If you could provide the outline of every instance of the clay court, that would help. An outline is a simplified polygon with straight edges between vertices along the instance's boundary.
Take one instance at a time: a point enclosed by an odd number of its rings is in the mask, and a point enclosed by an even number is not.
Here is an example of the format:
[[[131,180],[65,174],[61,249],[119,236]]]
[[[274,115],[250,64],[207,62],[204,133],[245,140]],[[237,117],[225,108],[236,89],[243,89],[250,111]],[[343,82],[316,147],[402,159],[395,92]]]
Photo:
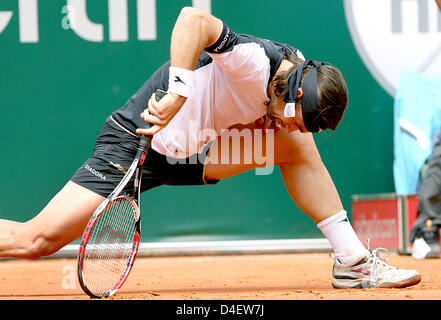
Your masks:
[[[333,262],[328,253],[314,253],[267,254],[253,255],[234,255],[155,257],[138,257],[131,274],[125,284],[117,294],[109,299],[116,300],[437,300],[441,299],[441,259],[414,260],[410,255],[391,254],[390,261],[392,265],[404,268],[418,269],[422,276],[422,280],[417,286],[401,289],[373,289],[339,290],[331,288],[331,270]],[[8,260],[0,261],[0,300],[89,300],[80,287],[76,276],[76,259],[64,258],[63,259],[19,260]]]
[[[308,81],[300,82],[300,73],[283,73],[295,108],[302,116],[289,112],[287,116],[310,131],[337,125],[336,117],[323,121],[318,105],[350,104],[338,131],[315,135],[316,146],[361,240],[374,233],[372,247],[407,249],[407,234],[415,218],[404,199],[392,200],[394,208],[376,208],[370,212],[351,209],[353,195],[417,195],[417,188],[436,133],[441,130],[440,110],[441,104],[441,1],[370,0],[310,1],[215,1],[211,0],[169,1],[143,0],[73,1],[1,0],[0,5],[0,52],[1,68],[0,101],[2,138],[0,217],[0,253],[4,254],[13,231],[7,221],[25,222],[35,217],[84,163],[85,180],[98,178],[98,183],[89,189],[102,195],[97,188],[128,169],[113,158],[98,160],[111,174],[102,175],[100,168],[83,162],[91,157],[95,142],[108,135],[109,143],[102,151],[128,157],[127,143],[139,137],[133,132],[145,122],[138,119],[154,89],[161,88],[180,95],[176,87],[182,81],[185,98],[194,95],[158,144],[164,158],[170,151],[189,156],[213,139],[201,139],[212,128],[218,134],[232,125],[252,123],[274,107],[285,117],[280,94],[271,102],[274,81],[287,66],[287,56],[300,51],[307,59],[318,59],[341,70],[350,96],[344,94],[339,80],[338,103],[318,98],[325,76],[317,76],[318,64],[306,91]],[[418,285],[400,289],[334,289],[331,284],[333,261],[327,251],[287,251],[245,254],[165,254],[139,255],[127,280],[119,291],[108,299],[91,299],[81,288],[78,280],[76,255],[58,256],[36,260],[0,259],[0,305],[14,304],[13,315],[37,311],[20,305],[29,302],[65,302],[66,309],[44,308],[42,316],[91,316],[77,305],[98,303],[106,307],[126,304],[186,304],[221,301],[249,303],[269,301],[293,304],[339,301],[343,308],[293,308],[285,317],[272,317],[269,311],[266,319],[293,319],[322,312],[327,317],[383,317],[386,309],[399,319],[398,312],[439,312],[439,307],[415,308],[410,302],[441,302],[441,259],[416,260],[392,251],[389,262],[394,267],[419,270],[422,280]],[[155,188],[144,197],[141,212],[143,219],[141,243],[183,243],[195,241],[241,241],[245,239],[303,240],[323,236],[315,223],[336,211],[333,187],[314,150],[301,139],[288,137],[275,144],[281,152],[269,162],[269,152],[242,158],[249,170],[252,160],[261,166],[265,160],[271,170],[228,171],[220,162],[225,171],[213,176],[227,181],[196,190],[194,168],[187,172],[191,185],[169,192],[182,183]],[[84,215],[86,204],[91,204],[84,191],[62,195],[54,224],[40,219],[39,230],[58,231],[59,213],[73,214],[66,226],[73,229],[81,217],[73,212],[75,208]],[[192,6],[212,14],[225,22],[220,35],[212,19],[202,19],[200,13],[194,15],[195,28],[179,24],[173,43],[171,35],[183,5]],[[358,308],[354,313],[347,310],[348,301],[401,302],[402,306],[393,308]],[[196,66],[197,75],[195,85],[160,67],[173,56],[173,66],[186,75]],[[159,317],[147,307],[118,310],[129,316],[166,319],[163,313]],[[112,120],[117,133],[101,129],[109,115],[117,115],[127,127]],[[158,164],[158,171],[151,172],[154,185],[175,180],[155,174],[166,171]],[[238,134],[246,149],[257,149],[257,142]],[[207,55],[193,64],[187,62],[203,49]],[[175,99],[175,107],[165,111],[169,122],[181,99]],[[121,233],[110,228],[104,234],[117,239]],[[332,234],[346,240],[347,233],[333,230]],[[219,319],[235,319],[230,315],[212,314]],[[187,39],[199,39],[200,48]],[[227,163],[236,165],[234,154]],[[331,114],[340,108],[325,108]],[[75,237],[67,237],[57,248]],[[212,33],[205,23],[212,21]],[[303,92],[310,92],[309,98],[303,99]],[[388,240],[377,246],[374,241]]]

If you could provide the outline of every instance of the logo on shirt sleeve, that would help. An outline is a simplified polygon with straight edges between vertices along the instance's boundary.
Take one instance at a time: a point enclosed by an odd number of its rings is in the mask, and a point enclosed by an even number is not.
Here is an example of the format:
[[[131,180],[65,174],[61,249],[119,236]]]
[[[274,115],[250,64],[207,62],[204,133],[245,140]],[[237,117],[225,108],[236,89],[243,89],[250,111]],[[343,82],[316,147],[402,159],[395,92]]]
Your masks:
[[[231,31],[229,27],[228,26],[224,37],[220,44],[216,47],[213,51],[217,53],[218,52],[224,48],[226,44],[230,37]]]

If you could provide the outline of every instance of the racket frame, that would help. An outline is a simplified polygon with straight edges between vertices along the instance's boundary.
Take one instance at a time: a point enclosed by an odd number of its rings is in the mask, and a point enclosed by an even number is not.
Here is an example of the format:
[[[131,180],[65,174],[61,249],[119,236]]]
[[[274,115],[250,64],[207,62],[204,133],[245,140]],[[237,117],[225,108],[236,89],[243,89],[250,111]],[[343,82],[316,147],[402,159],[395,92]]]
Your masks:
[[[77,266],[78,279],[81,287],[86,294],[93,298],[106,298],[116,293],[126,280],[133,266],[139,248],[141,228],[140,221],[140,202],[142,171],[147,152],[151,145],[152,135],[142,135],[140,139],[137,151],[134,160],[124,176],[115,189],[111,193],[97,208],[94,212],[85,229],[82,236],[79,248]],[[110,290],[103,294],[92,293],[85,283],[83,271],[84,257],[87,245],[94,226],[110,203],[120,197],[129,201],[134,208],[135,216],[135,230],[133,242],[133,246],[131,254],[127,261],[125,269],[120,278]],[[134,189],[131,196],[127,195],[120,195],[123,190],[127,185],[134,175]],[[159,101],[167,92],[158,89],[155,93],[156,100]],[[147,123],[147,128],[151,127],[151,124]]]
[[[96,211],[93,218],[89,222],[84,232],[82,237],[78,255],[78,276],[80,285],[85,293],[86,293],[93,298],[106,298],[116,293],[126,280],[132,268],[138,251],[140,240],[140,212],[139,207],[131,197],[121,195],[123,196],[116,196],[111,200],[107,199],[101,204],[104,205],[99,212]],[[87,286],[84,280],[83,269],[84,257],[86,250],[87,244],[95,224],[99,219],[102,213],[103,214],[106,207],[113,201],[118,199],[123,198],[124,200],[129,201],[134,209],[135,217],[135,230],[132,249],[130,256],[127,261],[125,269],[120,278],[110,290],[103,294],[93,293]]]

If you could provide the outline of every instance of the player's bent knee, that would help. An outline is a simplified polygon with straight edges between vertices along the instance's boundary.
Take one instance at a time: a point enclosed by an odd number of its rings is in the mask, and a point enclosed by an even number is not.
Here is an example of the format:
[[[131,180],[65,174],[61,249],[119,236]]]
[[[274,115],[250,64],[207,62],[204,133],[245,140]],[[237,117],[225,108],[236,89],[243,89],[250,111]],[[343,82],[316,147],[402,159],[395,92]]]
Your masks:
[[[276,162],[277,165],[298,164],[308,162],[322,161],[314,141],[311,135],[297,132],[289,135],[282,136],[278,141],[276,140],[277,155]]]

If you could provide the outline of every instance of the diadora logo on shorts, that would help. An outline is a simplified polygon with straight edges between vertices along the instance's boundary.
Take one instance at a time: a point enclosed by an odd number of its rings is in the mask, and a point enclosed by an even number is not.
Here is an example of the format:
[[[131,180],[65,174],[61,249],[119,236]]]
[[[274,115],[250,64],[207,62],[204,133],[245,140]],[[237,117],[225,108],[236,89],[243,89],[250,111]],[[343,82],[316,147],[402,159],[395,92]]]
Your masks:
[[[429,74],[441,74],[441,13],[434,0],[344,0],[346,18],[354,44],[363,61],[373,76],[385,90],[394,96],[403,70],[408,69],[418,72]]]
[[[67,0],[60,7],[60,28],[67,30],[71,30],[78,36],[86,41],[97,42],[102,42],[105,40],[104,33],[104,24],[93,22],[89,17],[87,11],[87,3],[94,0]],[[39,0],[18,0],[18,12],[8,11],[4,11],[0,1],[0,34],[5,30],[13,18],[17,18],[19,27],[19,40],[23,43],[38,43],[40,38],[39,21],[39,14],[43,15],[38,9]],[[108,10],[108,23],[109,41],[114,42],[127,42],[129,38],[128,0],[107,0],[108,5],[101,10]],[[157,40],[156,0],[136,0],[137,34],[137,40],[142,41]],[[211,0],[193,0],[193,6],[211,13]]]
[[[94,175],[103,180],[106,180],[106,176],[94,169],[87,164],[85,165],[85,169],[92,173]]]

